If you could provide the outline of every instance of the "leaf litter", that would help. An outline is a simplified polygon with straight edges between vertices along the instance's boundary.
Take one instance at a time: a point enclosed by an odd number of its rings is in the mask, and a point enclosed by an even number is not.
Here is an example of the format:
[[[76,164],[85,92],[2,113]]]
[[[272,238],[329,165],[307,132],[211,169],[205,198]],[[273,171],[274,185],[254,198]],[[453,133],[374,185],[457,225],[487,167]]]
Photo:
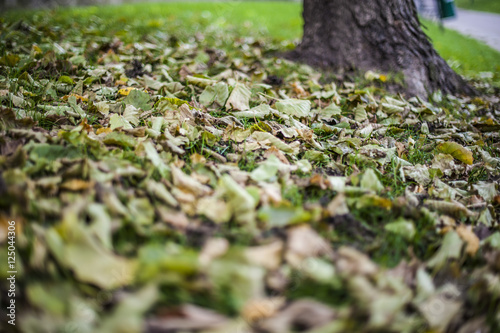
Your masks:
[[[49,25],[39,16],[27,22],[0,21],[2,32],[0,70],[0,180],[2,225],[0,243],[7,244],[7,219],[16,219],[19,295],[19,326],[23,332],[57,331],[94,332],[376,332],[468,332],[498,329],[500,293],[499,98],[492,93],[476,97],[435,96],[432,102],[387,93],[373,82],[389,80],[385,75],[369,72],[361,82],[326,83],[314,69],[268,55],[281,47],[277,42],[261,36],[241,37],[236,28],[208,25],[206,34],[184,35],[156,27],[152,35],[134,33],[112,36],[97,17],[83,24],[62,21]],[[26,39],[17,37],[28,30]],[[5,250],[0,256],[6,262]]]

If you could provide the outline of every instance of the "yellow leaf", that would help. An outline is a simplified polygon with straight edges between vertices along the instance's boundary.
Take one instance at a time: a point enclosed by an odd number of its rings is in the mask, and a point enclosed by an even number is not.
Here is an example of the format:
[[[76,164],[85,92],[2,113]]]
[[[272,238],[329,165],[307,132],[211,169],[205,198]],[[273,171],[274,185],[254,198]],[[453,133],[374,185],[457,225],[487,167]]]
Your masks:
[[[474,232],[472,230],[470,226],[461,225],[455,229],[460,238],[466,242],[467,244],[466,250],[465,250],[468,254],[473,255],[477,252],[480,246],[480,242],[478,238]]]
[[[77,191],[86,190],[95,186],[94,182],[90,181],[91,182],[78,179],[72,179],[65,182],[61,185],[61,188],[71,191]]]
[[[206,164],[206,158],[203,156],[197,153],[190,155],[190,159],[193,164]]]
[[[118,94],[119,94],[123,96],[128,96],[132,90],[134,90],[136,89],[132,87],[128,87],[123,89],[118,90]]]
[[[446,142],[442,143],[437,146],[437,150],[441,152],[446,154],[450,154],[452,156],[456,159],[464,163],[471,165],[473,164],[473,156],[471,151],[457,143],[453,142]]]
[[[70,98],[69,97],[73,96],[75,97],[77,101],[83,102],[87,102],[88,100],[88,98],[77,94],[71,93],[73,94],[66,95],[62,97],[61,96],[61,100],[66,101]]]
[[[102,133],[106,133],[107,134],[112,132],[112,129],[107,127],[103,127],[101,128],[100,128],[96,130],[96,134],[98,135]]]
[[[43,52],[39,46],[38,45],[34,45],[33,44],[32,49],[35,54],[39,54],[43,53]]]

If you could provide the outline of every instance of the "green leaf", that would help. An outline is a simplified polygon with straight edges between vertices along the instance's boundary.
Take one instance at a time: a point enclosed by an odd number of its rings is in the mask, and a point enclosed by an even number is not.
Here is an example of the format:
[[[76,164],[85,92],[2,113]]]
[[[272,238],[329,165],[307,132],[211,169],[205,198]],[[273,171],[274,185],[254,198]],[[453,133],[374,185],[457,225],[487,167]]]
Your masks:
[[[68,99],[68,103],[75,113],[77,113],[82,119],[85,115],[85,112],[77,103],[76,97],[74,96],[70,96]]]
[[[67,283],[45,283],[35,282],[27,286],[26,290],[26,294],[31,303],[39,308],[58,316],[63,316],[69,304],[67,296],[72,294],[71,285]]]
[[[89,230],[91,230],[93,233],[101,242],[107,249],[112,249],[112,221],[110,215],[109,215],[105,205],[96,203],[93,203],[88,206],[87,212],[91,220],[91,224]]]
[[[217,103],[220,106],[224,106],[229,96],[229,90],[227,84],[222,82],[220,82],[213,85],[207,86],[200,96],[199,100],[201,104],[208,107],[213,103]]]
[[[255,207],[257,203],[252,196],[231,177],[228,175],[224,175],[219,180],[217,190],[222,192],[232,210],[235,221],[249,225],[253,228],[256,216]]]
[[[287,115],[294,116],[300,118],[304,118],[309,116],[311,108],[311,102],[307,100],[289,99],[285,99],[287,100],[282,100],[276,103],[276,107],[278,111]]]
[[[448,259],[456,259],[460,258],[462,247],[464,243],[459,236],[455,231],[449,231],[443,239],[442,244],[440,248],[434,256],[427,262],[427,266],[431,267],[440,268],[445,264]]]
[[[270,114],[271,113],[271,109],[269,105],[267,104],[262,104],[260,105],[255,107],[247,111],[234,112],[233,115],[238,118],[242,118],[261,119]]]
[[[20,57],[18,55],[14,54],[7,54],[0,58],[0,65],[4,65],[6,66],[13,67],[20,61]]]
[[[428,199],[424,201],[424,204],[444,214],[460,218],[467,217],[476,217],[477,213],[470,210],[465,206],[459,202],[453,200],[449,201],[431,200]]]
[[[403,168],[405,176],[415,180],[418,184],[423,185],[428,185],[431,181],[431,179],[429,171],[427,167],[423,165],[418,164],[415,166],[408,166]]]
[[[256,169],[251,172],[250,176],[253,180],[258,181],[267,181],[275,177],[278,171],[280,162],[276,156],[274,155],[270,155],[268,159]]]
[[[391,99],[389,100],[393,103],[383,103],[381,104],[384,112],[388,114],[401,113],[405,110],[403,106],[397,104],[398,101],[393,99]]]
[[[265,285],[264,286],[265,270],[264,268],[244,264],[242,260],[235,261],[225,260],[215,260],[210,266],[208,273],[210,280],[214,282],[214,286],[219,294],[229,298],[236,311],[239,312],[243,306],[253,299],[263,298]],[[233,330],[230,332],[237,332],[237,330]]]
[[[113,114],[110,118],[109,125],[110,123],[110,128],[113,130],[120,127],[124,129],[132,129],[133,127],[124,117],[117,114]]]
[[[146,188],[149,194],[167,204],[171,206],[176,207],[178,204],[177,200],[173,197],[173,196],[167,189],[163,183],[152,181],[154,180],[149,180],[146,184]]]
[[[141,268],[137,278],[141,280],[146,280],[154,278],[156,274],[163,272],[174,273],[181,275],[191,275],[199,269],[199,264],[196,252],[184,248],[180,245],[169,243],[165,245],[161,245],[157,243],[150,243],[142,247],[139,252],[140,269]]]
[[[403,218],[399,218],[397,221],[390,223],[386,224],[384,228],[386,230],[399,235],[409,240],[413,239],[416,233],[416,230],[414,224],[410,221]]]
[[[68,84],[74,85],[75,84],[74,80],[70,77],[65,75],[59,77],[58,82]]]
[[[151,141],[147,141],[142,143],[142,147],[143,147],[147,157],[151,162],[158,170],[161,176],[165,178],[169,175],[170,171],[170,169],[165,163],[158,153],[156,149],[153,145]]]
[[[452,155],[454,158],[460,161],[469,165],[473,165],[473,155],[471,151],[470,150],[455,142],[446,142],[442,143],[437,146],[437,150],[443,153]]]
[[[309,161],[320,162],[326,163],[330,160],[329,159],[328,155],[316,150],[307,150],[304,155],[303,158]]]
[[[113,114],[110,118],[110,128],[113,130],[120,127],[123,127],[123,129],[131,129],[134,127],[131,125],[137,126],[139,122],[138,113],[137,109],[133,105],[128,105],[125,109],[123,115]]]
[[[484,182],[482,181],[472,186],[477,191],[480,196],[484,198],[486,202],[491,202],[493,198],[497,195],[498,195],[498,191],[496,189],[496,184],[492,182],[493,183]]]
[[[482,245],[487,244],[493,248],[499,250],[500,250],[500,231],[499,233],[498,231],[494,233],[487,238],[482,241]]]
[[[129,105],[133,105],[135,108],[140,109],[147,111],[151,109],[152,108],[150,104],[149,105],[150,98],[149,94],[143,91],[137,89],[133,89],[127,96],[123,101],[125,104]]]
[[[301,207],[293,207],[285,206],[277,207],[265,206],[260,209],[258,213],[259,219],[266,222],[269,228],[283,227],[290,224],[295,223],[308,222],[311,218],[311,213],[306,211]]]
[[[373,169],[369,168],[365,172],[362,177],[360,182],[361,188],[367,189],[371,190],[375,192],[380,192],[384,190],[384,186],[383,185],[378,178],[377,175]]]
[[[368,119],[367,113],[366,110],[366,105],[362,105],[360,104],[355,108],[354,113],[355,121],[360,122],[362,122]]]
[[[146,225],[152,224],[154,220],[155,215],[154,208],[151,204],[149,198],[133,198],[129,200],[127,207],[128,207],[131,219],[133,225],[140,227]]]
[[[267,140],[269,140],[271,144],[272,145],[281,150],[288,153],[293,153],[293,148],[288,145],[273,135],[269,133],[265,132],[254,132],[251,136],[256,140],[260,142]]]
[[[340,116],[341,114],[341,108],[337,105],[335,103],[331,103],[331,104],[324,108],[319,112],[319,119],[330,120],[336,116]]]
[[[155,104],[155,108],[158,108],[159,111],[163,111],[167,110],[172,107],[176,109],[182,105],[185,104],[190,104],[186,101],[178,98],[170,97],[163,97],[158,100]]]
[[[120,132],[111,132],[104,138],[103,142],[108,145],[114,145],[124,147],[135,147],[136,143],[136,140],[132,137],[124,133]]]
[[[159,296],[160,294],[157,287],[153,284],[150,284],[143,287],[139,290],[133,293],[127,292],[120,296],[119,304],[114,307],[113,311],[106,316],[103,317],[102,322],[98,329],[93,330],[96,333],[119,332],[139,332],[144,330],[144,315],[153,305]]]
[[[77,223],[71,223],[71,230],[68,230],[64,238],[57,232],[55,228],[50,229],[46,234],[47,244],[60,264],[69,268],[74,272],[76,279],[82,282],[91,283],[96,285],[104,289],[109,289],[119,287],[127,284],[131,282],[134,276],[135,264],[127,259],[115,255],[107,250],[92,236],[87,232],[81,224]]]
[[[46,159],[49,161],[55,161],[61,158],[74,159],[79,158],[83,156],[81,151],[72,147],[66,147],[58,145],[40,144],[36,144],[32,149],[29,156],[31,160],[36,160],[42,158]]]
[[[206,87],[215,83],[216,81],[209,79],[205,77],[195,76],[188,75],[186,78],[187,83],[195,85],[202,87]]]

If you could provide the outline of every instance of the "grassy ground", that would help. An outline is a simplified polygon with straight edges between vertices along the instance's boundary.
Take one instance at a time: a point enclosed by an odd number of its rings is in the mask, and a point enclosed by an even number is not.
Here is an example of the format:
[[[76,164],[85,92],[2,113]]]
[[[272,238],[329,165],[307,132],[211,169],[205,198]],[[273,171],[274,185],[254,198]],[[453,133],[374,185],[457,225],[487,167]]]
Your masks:
[[[456,5],[461,8],[479,11],[489,12],[496,13],[500,13],[500,1],[496,0],[455,0]]]
[[[62,22],[67,21],[81,22],[98,18],[106,22],[106,28],[121,34],[125,34],[128,27],[151,33],[160,25],[182,26],[187,35],[211,22],[217,22],[220,26],[231,25],[237,25],[243,35],[258,32],[263,36],[269,36],[282,40],[299,40],[302,32],[301,4],[296,3],[279,2],[243,3],[198,3],[171,3],[133,4],[121,6],[119,11],[113,6],[60,9],[54,12],[54,16],[49,19]],[[425,20],[426,32],[432,40],[437,50],[445,59],[450,61],[460,73],[471,75],[475,73],[486,71],[496,72],[496,77],[500,77],[500,53],[490,48],[483,43],[449,30],[441,31],[435,23]],[[10,12],[9,18],[21,18],[25,15],[20,12]]]
[[[449,62],[455,70],[467,75],[472,75],[479,72],[488,71],[494,72],[498,79],[500,77],[500,53],[486,45],[482,42],[466,36],[464,36],[454,30],[446,29],[443,30],[436,24],[427,20],[423,20],[426,32],[433,42],[434,46],[441,56]]]

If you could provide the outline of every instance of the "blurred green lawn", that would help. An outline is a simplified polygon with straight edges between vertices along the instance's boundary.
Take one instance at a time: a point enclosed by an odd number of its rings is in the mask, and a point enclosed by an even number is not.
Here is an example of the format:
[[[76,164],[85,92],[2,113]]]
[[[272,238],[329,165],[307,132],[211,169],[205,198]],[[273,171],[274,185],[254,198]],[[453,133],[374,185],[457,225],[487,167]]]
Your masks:
[[[7,16],[9,20],[24,18],[34,15],[41,19],[47,20],[47,24],[55,24],[59,21],[64,23],[77,22],[85,25],[86,21],[98,19],[105,23],[107,31],[115,31],[121,36],[134,29],[140,33],[152,33],[154,29],[166,24],[178,33],[187,35],[196,31],[204,31],[209,25],[214,24],[223,28],[229,25],[237,26],[242,35],[266,36],[281,40],[299,40],[302,33],[301,3],[291,2],[244,2],[193,2],[143,3],[114,6],[61,8],[54,11],[49,16],[47,12],[25,11],[9,12]],[[460,73],[470,75],[484,71],[494,71],[496,77],[500,77],[500,53],[492,49],[483,43],[461,35],[456,32],[449,30],[441,31],[435,23],[425,20],[426,32],[431,38],[438,52]]]
[[[479,11],[491,12],[496,13],[500,13],[500,1],[498,0],[455,0],[456,5],[461,8]]]

